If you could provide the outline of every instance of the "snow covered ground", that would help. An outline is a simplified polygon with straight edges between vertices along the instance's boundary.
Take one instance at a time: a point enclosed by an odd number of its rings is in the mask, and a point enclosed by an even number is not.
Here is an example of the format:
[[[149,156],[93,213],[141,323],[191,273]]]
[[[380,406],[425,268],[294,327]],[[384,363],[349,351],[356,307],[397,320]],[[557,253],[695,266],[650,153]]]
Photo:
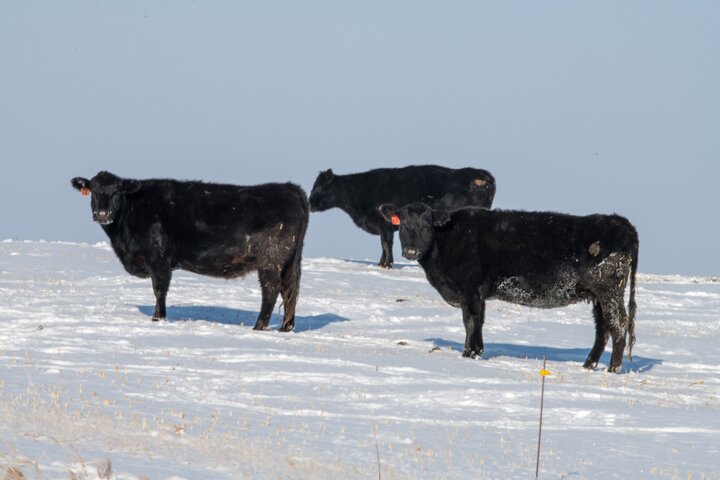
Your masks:
[[[340,479],[529,478],[534,477],[541,380],[539,373],[545,355],[553,375],[547,378],[540,478],[636,479],[643,478],[720,479],[720,284],[717,278],[639,275],[636,357],[618,375],[604,372],[610,353],[603,354],[601,369],[589,373],[581,367],[595,337],[591,309],[587,304],[552,310],[531,309],[498,302],[488,303],[485,331],[486,352],[482,360],[460,358],[464,333],[460,311],[445,304],[414,263],[385,272],[369,262],[306,258],[295,333],[252,332],[261,298],[254,273],[242,280],[222,281],[176,271],[168,298],[168,321],[153,323],[150,319],[154,302],[150,281],[126,275],[108,245],[5,241],[0,244],[0,478],[83,479],[336,478]],[[273,315],[272,327],[277,328],[281,316]]]

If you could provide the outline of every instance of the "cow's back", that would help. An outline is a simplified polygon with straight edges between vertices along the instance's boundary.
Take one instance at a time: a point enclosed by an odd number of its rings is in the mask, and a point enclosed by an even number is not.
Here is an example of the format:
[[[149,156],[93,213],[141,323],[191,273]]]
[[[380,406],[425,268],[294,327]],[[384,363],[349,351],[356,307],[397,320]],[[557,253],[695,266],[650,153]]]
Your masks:
[[[195,184],[179,185],[173,198],[169,198],[159,205],[164,215],[162,219],[168,228],[177,229],[178,234],[188,234],[194,236],[210,235],[217,239],[226,238],[231,241],[238,234],[264,231],[280,222],[299,224],[302,217],[299,213],[307,210],[307,202],[304,192],[295,184],[266,184],[249,187],[217,184]]]
[[[495,192],[495,181],[492,175],[485,170],[472,168],[455,169],[433,165],[421,165],[398,168],[382,168],[359,174],[351,175],[364,194],[373,201],[373,208],[380,204],[389,203],[400,205],[421,201],[435,208],[459,208],[465,206],[476,206],[490,208]]]

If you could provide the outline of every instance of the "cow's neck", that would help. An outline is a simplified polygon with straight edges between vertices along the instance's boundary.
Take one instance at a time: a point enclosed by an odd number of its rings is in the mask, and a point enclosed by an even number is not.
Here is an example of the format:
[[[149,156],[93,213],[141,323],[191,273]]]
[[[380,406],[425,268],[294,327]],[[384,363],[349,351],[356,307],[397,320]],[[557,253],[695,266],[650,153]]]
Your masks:
[[[352,199],[358,195],[362,195],[362,192],[357,187],[356,182],[345,182],[343,178],[339,176],[335,177],[336,187],[336,191],[340,194],[340,198],[337,204],[337,207],[349,214],[351,217],[359,213],[356,203]]]
[[[121,231],[119,227],[120,222],[118,221],[121,219],[117,218],[111,224],[107,225],[103,225],[101,226],[104,231],[107,235],[113,245],[117,241]]]
[[[117,217],[111,224],[102,226],[103,229],[109,238],[112,246],[118,256],[120,251],[124,251],[127,247],[130,234],[128,228],[123,228],[127,226],[129,219],[125,213],[129,210],[127,205],[119,211]]]
[[[423,256],[418,259],[418,262],[423,269],[427,272],[436,272],[439,261],[439,256],[440,252],[435,242],[433,242],[429,249]]]
[[[425,272],[429,282],[438,292],[445,301],[454,306],[458,307],[461,305],[462,299],[459,294],[459,286],[455,280],[447,272],[443,267],[442,255],[437,241],[434,241],[429,251],[423,257],[419,259],[419,262]]]
[[[430,248],[418,261],[418,262],[424,270],[429,278],[432,276],[436,277],[439,272],[438,266],[440,265],[440,252],[438,247],[437,242],[433,241]]]

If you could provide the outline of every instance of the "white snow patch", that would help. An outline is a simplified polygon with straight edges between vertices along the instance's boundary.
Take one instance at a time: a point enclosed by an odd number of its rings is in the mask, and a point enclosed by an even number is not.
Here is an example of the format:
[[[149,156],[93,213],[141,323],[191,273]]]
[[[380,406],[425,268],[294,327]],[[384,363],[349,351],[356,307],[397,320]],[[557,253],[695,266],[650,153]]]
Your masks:
[[[715,277],[639,275],[636,355],[618,375],[581,369],[595,335],[590,305],[543,310],[489,301],[486,313],[484,359],[461,358],[464,336],[460,311],[442,301],[417,264],[403,264],[392,270],[379,269],[370,262],[319,258],[305,259],[296,333],[251,331],[260,305],[256,276],[227,282],[176,271],[168,298],[169,320],[157,323],[149,321],[154,303],[150,281],[127,276],[106,242],[89,243],[5,241],[0,246],[0,473],[14,467],[27,478],[104,478],[132,479],[247,478],[368,478],[377,476],[377,450],[382,478],[529,478],[533,475],[540,399],[540,369],[545,356],[554,375],[547,377],[541,473],[542,478],[718,478],[720,395],[720,284]],[[274,314],[270,324],[276,329],[282,317]],[[608,351],[600,361],[607,367]]]

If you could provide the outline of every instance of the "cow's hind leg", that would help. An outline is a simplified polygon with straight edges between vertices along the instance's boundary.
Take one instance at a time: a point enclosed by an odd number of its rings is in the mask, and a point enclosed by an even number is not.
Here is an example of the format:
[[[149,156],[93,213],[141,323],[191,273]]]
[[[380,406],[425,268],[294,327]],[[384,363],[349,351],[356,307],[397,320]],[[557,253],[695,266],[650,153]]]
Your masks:
[[[612,351],[610,363],[608,371],[612,373],[620,372],[622,365],[622,359],[626,343],[625,335],[628,327],[628,318],[623,301],[622,295],[620,295],[618,300],[617,296],[611,299],[604,300],[601,304],[602,312],[612,339]]]
[[[608,341],[610,333],[608,328],[599,302],[595,301],[593,308],[593,313],[595,321],[596,333],[595,342],[584,364],[584,368],[589,369],[593,369],[596,367]]]
[[[156,299],[156,304],[152,319],[154,321],[158,321],[166,317],[166,298],[170,283],[172,274],[172,271],[168,268],[156,268],[151,273],[151,277],[153,289]]]
[[[280,276],[277,271],[270,269],[258,270],[258,277],[262,294],[262,298],[261,309],[253,330],[267,330],[269,321],[280,291]]]
[[[299,264],[288,266],[282,276],[281,283],[281,294],[284,310],[284,317],[283,322],[279,330],[284,332],[288,332],[294,329],[295,323],[295,312],[299,294],[300,280],[301,273]]]
[[[485,311],[485,301],[473,296],[472,298],[463,300],[461,305],[463,314],[463,320],[466,331],[466,337],[463,354],[463,357],[475,358],[482,355],[484,348],[482,333]]]
[[[380,235],[381,238],[382,254],[379,264],[380,267],[387,268],[392,268],[394,262],[392,249],[393,247],[393,241],[394,231],[391,229],[382,229]]]

